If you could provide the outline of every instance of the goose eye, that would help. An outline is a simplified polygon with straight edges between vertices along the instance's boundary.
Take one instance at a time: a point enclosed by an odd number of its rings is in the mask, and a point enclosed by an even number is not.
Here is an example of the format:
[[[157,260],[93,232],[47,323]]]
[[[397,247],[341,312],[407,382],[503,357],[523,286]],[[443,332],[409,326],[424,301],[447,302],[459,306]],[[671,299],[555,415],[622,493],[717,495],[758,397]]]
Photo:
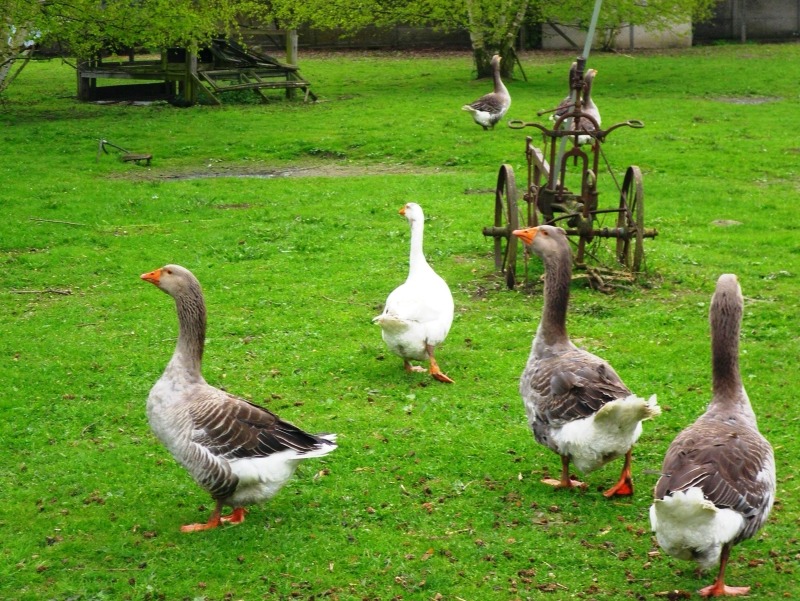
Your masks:
[[[172,270],[170,269],[166,269],[166,271],[165,269],[166,273],[171,275],[172,274]]]

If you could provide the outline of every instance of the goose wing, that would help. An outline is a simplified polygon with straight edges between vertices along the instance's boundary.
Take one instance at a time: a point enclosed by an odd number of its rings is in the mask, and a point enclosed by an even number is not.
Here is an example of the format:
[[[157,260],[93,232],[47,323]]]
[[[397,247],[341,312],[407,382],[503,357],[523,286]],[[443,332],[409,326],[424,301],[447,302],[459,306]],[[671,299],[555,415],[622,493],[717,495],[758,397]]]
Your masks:
[[[608,363],[588,352],[575,348],[567,352],[551,355],[535,362],[531,369],[524,374],[521,384],[524,397],[526,387],[536,400],[535,404],[537,419],[545,423],[554,424],[564,423],[587,417],[594,414],[608,402],[631,395],[630,391]]]
[[[195,403],[190,411],[193,431],[192,441],[214,455],[228,460],[240,458],[264,457],[286,450],[292,450],[301,455],[315,450],[329,442],[317,436],[307,433],[264,408],[222,391],[216,391],[201,402]]]
[[[422,280],[408,281],[397,288],[390,294],[386,301],[384,313],[405,321],[424,323],[438,320],[453,312],[453,304],[452,295],[442,279],[436,276]]]
[[[758,432],[748,428],[740,428],[725,422],[702,419],[679,434],[671,445],[665,457],[660,478],[655,489],[655,499],[661,499],[677,491],[684,491],[693,487],[701,488],[705,498],[719,508],[728,508],[740,513],[745,519],[745,528],[739,540],[750,537],[762,525],[768,510],[772,504],[775,478],[774,471],[774,456],[771,446]]]
[[[506,99],[501,95],[493,92],[485,95],[469,104],[469,106],[476,110],[491,113],[495,113],[501,111],[505,106]]]

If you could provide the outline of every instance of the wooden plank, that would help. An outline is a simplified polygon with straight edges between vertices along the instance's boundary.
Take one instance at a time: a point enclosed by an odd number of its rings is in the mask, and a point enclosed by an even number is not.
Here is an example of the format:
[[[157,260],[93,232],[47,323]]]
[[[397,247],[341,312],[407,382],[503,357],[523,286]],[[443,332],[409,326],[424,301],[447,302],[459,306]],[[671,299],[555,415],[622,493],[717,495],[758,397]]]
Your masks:
[[[220,106],[222,104],[219,98],[212,93],[204,84],[203,86],[203,81],[198,77],[196,73],[192,73],[191,76],[197,84],[197,90],[201,91],[207,95],[210,99],[214,105]]]
[[[290,88],[299,89],[304,89],[308,87],[308,84],[303,82],[264,82],[262,83],[232,84],[233,85],[219,86],[214,86],[215,91],[220,92],[251,89],[286,89]]]

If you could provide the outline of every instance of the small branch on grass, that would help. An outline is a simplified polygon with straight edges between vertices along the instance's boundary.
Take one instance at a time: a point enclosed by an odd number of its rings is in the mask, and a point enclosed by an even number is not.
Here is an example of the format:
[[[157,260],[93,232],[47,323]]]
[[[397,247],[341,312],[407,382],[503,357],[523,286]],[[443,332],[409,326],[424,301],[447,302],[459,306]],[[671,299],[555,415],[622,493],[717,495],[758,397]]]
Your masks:
[[[322,298],[328,301],[333,302],[344,304],[352,304],[348,301],[345,301],[331,298],[324,295],[320,295]]]
[[[11,290],[10,292],[13,294],[48,294],[71,295],[72,291],[69,289],[62,289],[48,288],[43,290]]]
[[[608,294],[617,288],[628,288],[630,284],[634,281],[633,275],[629,273],[610,269],[599,266],[594,267],[584,266],[585,272],[572,275],[574,280],[586,279],[589,285],[594,289]]]
[[[42,218],[32,217],[28,219],[32,221],[41,222],[62,224],[75,226],[86,227],[87,224],[80,223],[61,220],[46,219]]]

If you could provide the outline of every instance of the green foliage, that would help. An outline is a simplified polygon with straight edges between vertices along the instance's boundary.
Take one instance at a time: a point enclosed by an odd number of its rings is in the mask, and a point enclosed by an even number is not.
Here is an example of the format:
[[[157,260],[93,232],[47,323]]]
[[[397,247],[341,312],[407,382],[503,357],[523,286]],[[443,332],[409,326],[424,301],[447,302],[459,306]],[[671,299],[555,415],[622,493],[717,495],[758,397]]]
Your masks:
[[[603,147],[616,178],[632,163],[644,172],[645,224],[660,231],[646,246],[646,276],[604,295],[574,281],[568,327],[575,342],[607,358],[635,392],[658,395],[664,414],[646,425],[634,452],[634,498],[608,502],[598,493],[616,480],[620,461],[585,477],[591,489],[577,494],[549,490],[538,481],[559,469],[558,458],[532,440],[516,388],[541,311],[541,265],[529,262],[529,287],[509,292],[493,271],[492,248],[481,229],[492,223],[495,179],[500,163],[511,163],[524,187],[526,137],[535,129],[483,131],[459,108],[487,83],[466,80],[473,58],[467,53],[442,56],[357,53],[302,56],[300,65],[322,101],[177,109],[166,105],[99,105],[76,103],[74,71],[58,61],[31,63],[0,106],[0,212],[0,368],[3,453],[0,457],[0,600],[292,599],[387,600],[644,599],[684,598],[711,581],[694,573],[693,564],[662,555],[651,537],[647,513],[662,457],[673,436],[702,412],[711,395],[707,307],[719,273],[737,273],[746,298],[740,367],[762,431],[777,450],[778,500],[764,532],[735,548],[727,573],[730,585],[752,585],[751,600],[797,597],[799,493],[793,474],[798,445],[794,377],[800,345],[796,329],[800,249],[796,206],[798,144],[791,120],[800,102],[785,67],[800,61],[799,45],[720,46],[627,56],[593,53],[590,64],[599,71],[593,94],[607,124],[641,118],[644,130],[616,129]],[[204,368],[207,381],[266,406],[305,429],[338,432],[341,448],[323,460],[308,461],[273,502],[253,509],[243,525],[183,536],[178,525],[207,518],[211,502],[150,434],[144,411],[145,398],[171,354],[178,328],[172,301],[137,276],[171,261],[192,269],[204,286],[210,318]],[[397,210],[411,199],[426,210],[425,252],[450,285],[456,301],[456,323],[436,357],[455,385],[439,385],[423,374],[406,374],[385,348],[371,319],[406,273],[409,231]],[[507,118],[531,121],[561,100],[572,54],[527,53],[520,56],[530,81],[509,83],[514,102]],[[101,137],[134,151],[154,153],[149,169],[95,153]],[[617,207],[618,195],[610,172],[599,174],[600,206]]]
[[[178,46],[195,49],[215,35],[230,33],[236,27],[236,17],[251,4],[241,0],[104,0],[58,0],[34,1],[0,0],[0,5],[5,9],[6,25],[26,24],[31,31],[39,31],[45,44],[57,42],[68,48],[72,55],[85,58],[91,57],[101,50],[140,47],[157,49]]]
[[[40,32],[44,42],[58,41],[74,55],[88,59],[101,50],[140,47],[155,49],[177,46],[198,49],[213,36],[237,33],[240,17],[249,17],[286,28],[309,24],[320,29],[337,29],[347,34],[370,26],[431,25],[447,30],[465,29],[470,32],[478,78],[491,76],[490,59],[495,52],[509,58],[502,67],[504,76],[510,76],[513,69],[516,37],[523,23],[554,21],[587,26],[594,2],[576,0],[396,0],[389,2],[374,0],[355,2],[348,0],[274,0],[267,2],[252,0],[106,0],[0,0],[5,34],[0,42],[0,49],[5,47],[13,25]],[[628,0],[604,0],[599,27],[610,41],[621,27],[632,22],[661,30],[689,17],[697,21],[707,17],[718,0],[652,0],[648,2],[632,2]]]
[[[694,23],[702,22],[712,16],[712,10],[721,0],[648,0],[643,2],[627,0],[603,0],[601,9],[598,16],[597,29],[599,44],[604,50],[613,49],[614,40],[620,31],[631,24],[639,25],[650,31],[664,31],[673,27],[678,23],[690,21]],[[588,29],[596,2],[588,2],[584,0],[546,0],[538,5],[544,20],[570,25],[577,25],[584,29]]]

